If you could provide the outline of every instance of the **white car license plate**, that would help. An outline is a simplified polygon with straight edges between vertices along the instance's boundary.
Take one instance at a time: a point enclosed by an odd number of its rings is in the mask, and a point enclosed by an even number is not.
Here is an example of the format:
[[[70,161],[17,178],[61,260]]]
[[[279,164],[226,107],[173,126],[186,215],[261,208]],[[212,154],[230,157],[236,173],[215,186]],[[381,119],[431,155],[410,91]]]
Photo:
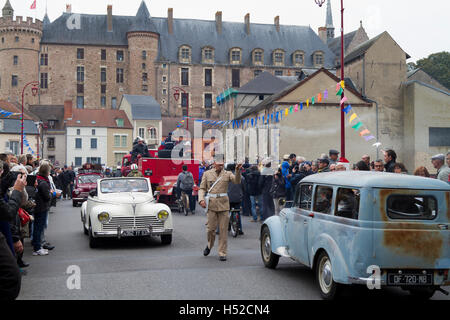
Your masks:
[[[121,236],[124,237],[133,237],[146,236],[150,235],[150,231],[148,230],[124,230],[121,232]]]

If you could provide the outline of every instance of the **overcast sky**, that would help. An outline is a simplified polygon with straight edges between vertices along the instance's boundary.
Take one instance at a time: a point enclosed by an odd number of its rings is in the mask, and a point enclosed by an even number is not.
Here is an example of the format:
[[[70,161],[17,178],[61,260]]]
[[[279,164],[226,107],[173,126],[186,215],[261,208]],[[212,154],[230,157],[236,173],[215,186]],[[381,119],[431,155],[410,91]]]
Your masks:
[[[447,33],[450,29],[450,1],[446,0],[423,1],[418,0],[344,0],[345,10],[345,33],[358,29],[361,20],[366,31],[371,38],[387,30],[402,48],[412,57],[409,62],[418,60],[432,53],[444,51],[450,51],[450,37]],[[317,32],[318,27],[324,26],[326,13],[326,1],[321,9],[315,4],[315,0],[207,0],[146,0],[151,15],[157,17],[166,17],[168,7],[174,8],[174,18],[193,18],[207,20],[214,20],[215,11],[223,11],[223,21],[243,22],[246,13],[250,13],[252,22],[272,24],[276,15],[280,16],[281,24],[298,25],[309,25]],[[16,15],[30,16],[42,19],[48,2],[48,12],[51,22],[60,16],[65,10],[66,3],[72,3],[72,12],[79,13],[105,14],[107,5],[112,3],[114,15],[135,15],[142,0],[37,0],[37,10],[29,10],[34,0],[10,0]],[[336,37],[340,31],[340,0],[331,0]],[[1,8],[7,0],[0,0]]]

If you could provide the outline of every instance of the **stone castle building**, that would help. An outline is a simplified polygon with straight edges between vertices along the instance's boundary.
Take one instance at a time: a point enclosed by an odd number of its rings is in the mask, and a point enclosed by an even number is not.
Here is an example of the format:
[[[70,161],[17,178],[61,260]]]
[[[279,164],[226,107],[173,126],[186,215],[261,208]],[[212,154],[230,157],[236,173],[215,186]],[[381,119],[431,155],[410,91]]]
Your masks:
[[[238,88],[264,71],[277,75],[292,76],[298,75],[304,70],[333,69],[340,53],[335,53],[334,30],[329,2],[326,27],[319,29],[319,36],[310,27],[281,25],[278,15],[274,20],[274,24],[252,24],[248,13],[242,23],[223,22],[221,12],[217,12],[213,21],[174,18],[173,9],[169,8],[167,18],[153,18],[143,0],[135,16],[120,16],[112,14],[112,6],[108,6],[106,15],[77,14],[71,12],[71,6],[67,5],[67,11],[52,23],[46,14],[43,21],[14,17],[14,10],[7,0],[0,21],[0,99],[19,101],[23,86],[30,81],[37,80],[41,83],[38,96],[33,97],[27,92],[26,105],[63,105],[66,100],[71,100],[75,108],[91,108],[118,109],[123,94],[152,96],[160,103],[163,116],[176,116],[189,115],[194,117],[229,119],[229,110],[216,104],[216,97],[227,88]],[[347,45],[356,45],[367,37],[362,27]],[[180,99],[174,100],[175,87],[179,87]]]

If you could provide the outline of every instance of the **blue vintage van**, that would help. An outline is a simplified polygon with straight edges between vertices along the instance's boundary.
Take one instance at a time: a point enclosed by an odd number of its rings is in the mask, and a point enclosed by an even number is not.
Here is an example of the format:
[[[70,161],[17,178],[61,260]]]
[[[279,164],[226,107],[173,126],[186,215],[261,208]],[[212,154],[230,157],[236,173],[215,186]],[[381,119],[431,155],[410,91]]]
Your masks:
[[[377,287],[386,286],[397,286],[409,291],[412,295],[423,298],[430,298],[437,290],[449,294],[441,287],[450,285],[449,273],[450,265],[450,185],[438,180],[400,174],[356,171],[315,174],[305,178],[297,186],[294,201],[291,208],[284,208],[279,215],[268,218],[262,225],[260,243],[262,259],[266,267],[273,268],[277,266],[280,256],[290,258],[315,270],[318,285],[323,299],[333,299],[340,291],[343,285],[364,284]]]

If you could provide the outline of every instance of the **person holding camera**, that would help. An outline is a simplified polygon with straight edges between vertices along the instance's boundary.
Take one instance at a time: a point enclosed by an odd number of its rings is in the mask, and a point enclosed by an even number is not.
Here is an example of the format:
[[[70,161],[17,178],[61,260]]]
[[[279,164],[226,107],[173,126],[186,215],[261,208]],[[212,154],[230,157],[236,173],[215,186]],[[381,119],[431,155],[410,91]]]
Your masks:
[[[15,251],[23,251],[23,246],[17,244],[15,249],[12,243],[9,225],[9,222],[15,221],[20,205],[22,198],[22,194],[27,183],[26,180],[26,175],[19,174],[17,179],[13,184],[13,190],[7,203],[4,199],[4,197],[0,197],[0,223],[2,226],[7,225],[8,229],[1,228],[0,237],[0,300],[13,300],[19,295],[21,286],[21,279],[20,270],[15,257]],[[0,160],[0,172],[3,172],[4,163]]]

